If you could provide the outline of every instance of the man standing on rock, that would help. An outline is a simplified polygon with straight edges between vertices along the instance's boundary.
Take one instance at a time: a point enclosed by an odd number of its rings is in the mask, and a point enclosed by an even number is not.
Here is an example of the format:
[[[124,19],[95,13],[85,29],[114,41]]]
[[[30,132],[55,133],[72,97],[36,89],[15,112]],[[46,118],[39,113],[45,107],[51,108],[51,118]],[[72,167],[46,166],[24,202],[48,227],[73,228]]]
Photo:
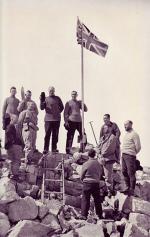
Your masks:
[[[116,149],[116,141],[117,139],[115,135],[113,134],[112,134],[111,130],[110,130],[108,125],[104,125],[103,128],[103,134],[104,134],[100,139],[98,148],[99,158],[99,162],[103,165],[105,178],[106,184],[108,190],[108,194],[109,196],[112,194],[113,190],[113,176],[112,178],[113,170],[113,164],[115,163],[116,159],[115,153]]]
[[[62,101],[59,97],[55,95],[55,88],[51,86],[50,86],[48,90],[49,92],[49,96],[47,97],[45,97],[45,93],[43,92],[41,93],[40,102],[40,106],[41,110],[44,110],[44,108],[46,113],[45,116],[45,132],[44,145],[44,149],[43,154],[44,154],[48,153],[49,149],[50,137],[52,133],[52,152],[58,152],[57,147],[59,132],[60,123],[61,119],[61,112],[63,111],[64,107]]]
[[[136,183],[136,175],[135,177],[136,169],[136,156],[139,152],[141,149],[141,145],[139,135],[132,129],[133,122],[129,120],[124,123],[124,128],[125,126],[126,133],[123,139],[122,150],[122,171],[125,181],[127,188],[124,192],[130,195],[134,195],[134,191]]]
[[[19,104],[19,99],[16,98],[16,92],[17,94],[16,87],[11,87],[10,92],[10,97],[7,97],[4,102],[2,112],[3,120],[3,124],[4,126],[2,127],[5,127],[4,122],[5,115],[6,113],[10,115],[13,114],[17,115],[18,117],[19,113],[17,109],[17,108]]]
[[[27,106],[30,102],[35,103],[35,111],[38,115],[38,109],[36,103],[31,99],[32,93],[30,90],[27,90],[25,94],[25,98],[20,102],[17,108],[17,109],[19,113],[22,112],[22,111],[27,109]]]
[[[82,121],[81,114],[80,110],[82,109],[82,103],[79,99],[78,101],[77,98],[78,95],[76,91],[72,91],[71,95],[72,99],[66,103],[64,111],[64,117],[65,125],[64,125],[67,131],[66,149],[66,153],[69,154],[71,150],[72,145],[74,136],[76,129],[79,133],[80,137],[80,141],[82,141]],[[87,108],[85,104],[84,107],[84,111],[87,112]],[[80,145],[81,147],[81,144]]]
[[[31,102],[27,105],[27,110],[22,111],[19,116],[18,124],[20,131],[20,132],[22,135],[23,140],[24,144],[25,156],[25,162],[29,164],[31,163],[33,157],[33,153],[34,153],[36,149],[36,145],[37,131],[38,130],[37,123],[38,119],[37,116],[35,103]]]
[[[109,131],[114,135],[115,135],[117,139],[116,142],[116,152],[115,150],[116,162],[118,162],[119,164],[120,160],[120,136],[121,134],[119,128],[116,123],[110,121],[110,116],[109,114],[105,114],[103,118],[104,122],[104,124],[101,128],[100,133],[100,138],[104,135],[104,131],[103,130],[105,125],[107,125],[109,127]]]
[[[81,215],[80,219],[86,220],[88,215],[88,213],[90,206],[90,198],[91,194],[93,196],[95,205],[96,213],[100,220],[102,217],[102,210],[100,194],[100,180],[102,179],[103,173],[103,168],[102,166],[95,157],[96,152],[95,151],[94,149],[90,149],[88,153],[89,159],[83,164],[82,169],[81,175],[81,179],[83,182],[82,198],[81,205]]]
[[[19,176],[18,177],[19,172],[19,168],[21,164],[21,158],[23,157],[22,146],[23,145],[18,132],[17,133],[17,129],[15,126],[17,123],[18,117],[15,115],[14,114],[10,116],[10,115],[6,113],[5,116],[5,137],[5,148],[7,151],[8,157],[11,161],[11,178],[17,180],[18,180]]]

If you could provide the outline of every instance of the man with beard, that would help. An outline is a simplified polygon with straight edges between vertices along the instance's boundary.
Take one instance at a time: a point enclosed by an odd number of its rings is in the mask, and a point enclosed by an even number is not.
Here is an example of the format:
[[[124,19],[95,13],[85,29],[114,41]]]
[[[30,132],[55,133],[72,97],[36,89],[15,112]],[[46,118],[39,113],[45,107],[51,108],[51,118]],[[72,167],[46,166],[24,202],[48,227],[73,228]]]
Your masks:
[[[127,188],[123,191],[126,193],[130,195],[134,195],[134,191],[136,182],[136,177],[135,175],[137,167],[136,166],[136,156],[139,152],[141,149],[141,145],[139,135],[132,129],[133,122],[129,120],[124,123],[124,128],[125,126],[126,133],[123,139],[122,150],[122,171]]]

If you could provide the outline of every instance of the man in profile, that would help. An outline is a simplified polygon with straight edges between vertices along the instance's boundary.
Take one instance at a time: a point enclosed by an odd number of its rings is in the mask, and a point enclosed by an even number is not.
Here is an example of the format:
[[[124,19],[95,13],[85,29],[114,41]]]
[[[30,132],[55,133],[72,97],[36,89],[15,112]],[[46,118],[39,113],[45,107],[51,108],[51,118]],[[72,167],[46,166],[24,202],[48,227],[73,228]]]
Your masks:
[[[40,101],[40,106],[41,110],[45,110],[45,132],[44,145],[44,149],[43,154],[49,153],[48,152],[49,150],[50,138],[52,134],[52,152],[58,152],[57,146],[58,140],[60,123],[61,119],[61,112],[62,112],[64,108],[61,98],[55,95],[55,88],[51,86],[48,88],[49,96],[47,97],[45,97],[45,93],[42,92],[41,94]]]
[[[110,120],[110,116],[109,114],[105,114],[103,118],[104,124],[101,128],[100,133],[100,139],[104,134],[104,127],[106,124],[109,128],[110,133],[111,133],[116,136],[117,140],[116,141],[116,151],[115,149],[116,162],[118,162],[119,164],[120,160],[120,136],[121,134],[119,128],[117,124],[111,121]]]
[[[122,171],[127,188],[124,191],[125,193],[130,195],[134,195],[134,191],[136,183],[136,178],[135,174],[137,169],[136,155],[140,152],[141,148],[141,145],[139,135],[133,130],[132,125],[133,127],[133,122],[129,120],[124,123],[124,125],[126,133],[123,139],[122,150]]]
[[[68,101],[65,105],[64,113],[64,117],[65,125],[64,125],[67,131],[66,149],[66,153],[69,154],[71,153],[71,150],[74,137],[76,129],[79,133],[80,139],[80,147],[81,149],[82,135],[82,121],[81,112],[80,112],[82,108],[82,102],[81,100],[77,100],[77,95],[78,97],[77,91],[72,91],[71,95],[72,99]],[[87,112],[87,108],[85,104],[84,107],[84,111]]]
[[[116,137],[110,130],[108,125],[104,125],[103,128],[103,134],[104,134],[100,139],[98,148],[99,150],[99,162],[103,165],[105,178],[108,194],[108,196],[111,196],[114,190],[113,189],[113,175],[112,177],[113,171],[113,164],[115,163],[116,159],[115,153],[116,149],[116,142],[117,138]]]

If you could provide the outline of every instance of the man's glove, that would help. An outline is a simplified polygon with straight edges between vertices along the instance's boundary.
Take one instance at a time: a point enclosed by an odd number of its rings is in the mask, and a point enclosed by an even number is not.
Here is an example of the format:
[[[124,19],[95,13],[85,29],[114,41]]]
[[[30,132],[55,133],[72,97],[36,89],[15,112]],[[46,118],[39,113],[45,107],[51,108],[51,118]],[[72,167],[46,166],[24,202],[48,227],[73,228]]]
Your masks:
[[[67,120],[64,124],[65,129],[68,130],[69,130],[70,126],[69,128],[69,124]]]
[[[40,98],[41,102],[45,102],[45,97],[46,99],[45,95],[45,92],[41,92]]]

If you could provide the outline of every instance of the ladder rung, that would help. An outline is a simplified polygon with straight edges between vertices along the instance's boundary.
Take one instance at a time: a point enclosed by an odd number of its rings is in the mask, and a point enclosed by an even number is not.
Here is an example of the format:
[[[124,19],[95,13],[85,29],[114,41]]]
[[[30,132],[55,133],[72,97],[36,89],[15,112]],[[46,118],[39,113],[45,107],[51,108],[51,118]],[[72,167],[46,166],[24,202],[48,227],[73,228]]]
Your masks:
[[[47,179],[46,177],[45,181],[52,181],[59,182],[63,182],[63,180],[50,179]]]
[[[50,193],[58,194],[62,194],[64,192],[60,192],[50,191],[44,191],[45,193],[52,194]]]

